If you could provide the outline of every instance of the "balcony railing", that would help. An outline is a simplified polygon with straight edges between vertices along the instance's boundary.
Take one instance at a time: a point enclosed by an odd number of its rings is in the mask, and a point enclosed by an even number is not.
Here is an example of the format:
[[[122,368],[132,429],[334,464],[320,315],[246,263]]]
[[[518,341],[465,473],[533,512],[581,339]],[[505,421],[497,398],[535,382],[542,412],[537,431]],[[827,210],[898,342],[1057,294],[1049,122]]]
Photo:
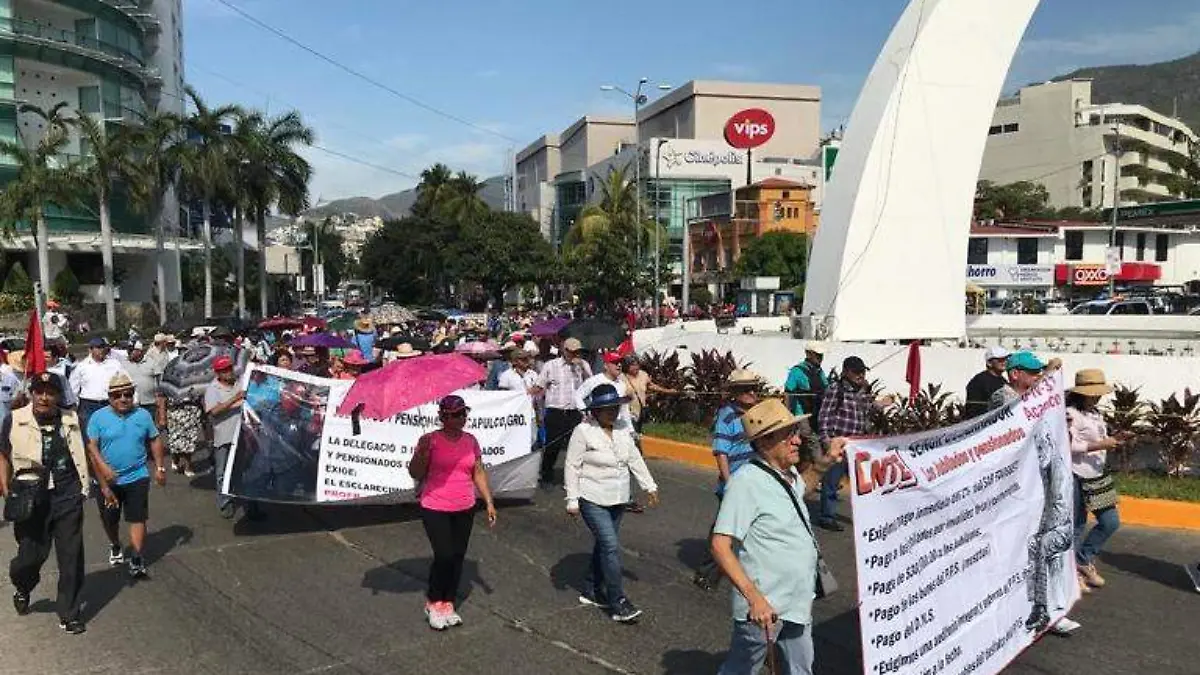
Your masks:
[[[0,34],[7,33],[21,37],[48,41],[93,52],[98,52],[110,58],[128,62],[142,70],[145,66],[145,61],[140,55],[106,41],[100,40],[92,36],[52,27],[38,22],[20,18],[0,18]]]

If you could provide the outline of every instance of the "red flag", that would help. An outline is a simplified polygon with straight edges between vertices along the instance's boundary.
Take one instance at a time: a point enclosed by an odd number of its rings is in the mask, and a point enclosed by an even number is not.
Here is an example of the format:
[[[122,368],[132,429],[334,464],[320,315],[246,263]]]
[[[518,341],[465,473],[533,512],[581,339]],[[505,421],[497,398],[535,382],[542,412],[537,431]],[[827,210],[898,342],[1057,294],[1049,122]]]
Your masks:
[[[920,344],[918,340],[910,343],[909,348],[906,369],[906,381],[910,386],[909,399],[911,403],[916,400],[919,394],[921,386],[921,361],[919,348]]]
[[[32,375],[46,371],[47,366],[46,362],[42,329],[36,309],[30,311],[29,321],[25,344],[26,376]]]

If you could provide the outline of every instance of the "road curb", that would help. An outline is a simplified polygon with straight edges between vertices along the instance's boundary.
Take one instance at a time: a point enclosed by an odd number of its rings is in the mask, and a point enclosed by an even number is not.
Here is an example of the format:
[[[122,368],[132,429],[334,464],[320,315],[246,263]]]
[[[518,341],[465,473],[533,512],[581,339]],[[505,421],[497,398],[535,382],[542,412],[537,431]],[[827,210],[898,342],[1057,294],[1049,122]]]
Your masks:
[[[1118,505],[1121,524],[1166,529],[1176,529],[1200,531],[1200,504],[1157,499],[1151,499],[1121,496]],[[642,439],[642,448],[646,457],[671,460],[715,471],[715,465],[710,447],[644,435]]]

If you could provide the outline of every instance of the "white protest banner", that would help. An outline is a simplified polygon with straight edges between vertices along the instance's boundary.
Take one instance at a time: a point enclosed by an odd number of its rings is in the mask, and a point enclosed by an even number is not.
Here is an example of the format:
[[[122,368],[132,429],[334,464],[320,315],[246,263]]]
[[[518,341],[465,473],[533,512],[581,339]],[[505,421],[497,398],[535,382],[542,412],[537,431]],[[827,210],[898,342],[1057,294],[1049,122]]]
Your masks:
[[[948,428],[908,436],[852,441],[846,452],[850,465],[864,669],[868,675],[911,674],[991,675],[999,672],[1043,631],[1064,616],[1079,596],[1073,553],[1073,487],[1061,372],[1048,375],[1021,399],[1004,408]]]
[[[327,379],[270,367],[252,366],[241,382],[246,391],[241,430],[230,452],[222,482],[222,492],[256,500],[307,503],[358,501],[385,497],[388,502],[416,501],[415,486],[407,470],[419,437],[438,428],[437,403],[425,404],[383,421],[362,419],[358,422],[334,412],[352,386],[352,381]],[[520,496],[536,487],[539,458],[531,452],[534,415],[529,397],[522,392],[458,391],[471,409],[466,429],[478,439],[495,496]]]

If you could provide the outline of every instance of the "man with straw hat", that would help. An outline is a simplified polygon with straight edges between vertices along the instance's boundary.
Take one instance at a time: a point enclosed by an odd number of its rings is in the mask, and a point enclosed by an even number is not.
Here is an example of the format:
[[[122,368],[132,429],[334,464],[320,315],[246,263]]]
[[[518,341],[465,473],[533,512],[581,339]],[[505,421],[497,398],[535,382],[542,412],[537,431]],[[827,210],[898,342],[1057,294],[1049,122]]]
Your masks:
[[[368,316],[362,316],[355,321],[355,333],[351,340],[354,345],[359,351],[364,359],[368,361],[374,361],[375,357],[374,353],[374,349],[377,337],[373,322]]]
[[[714,528],[711,542],[712,554],[737,591],[733,598],[733,628],[729,652],[719,672],[724,675],[749,675],[757,673],[766,659],[777,650],[782,664],[773,672],[811,674],[814,659],[812,602],[821,591],[819,570],[820,553],[803,500],[806,487],[801,473],[815,463],[818,471],[842,460],[847,439],[839,437],[831,440],[828,454],[816,461],[801,451],[802,441],[798,430],[808,416],[792,414],[780,400],[770,399],[751,407],[742,417],[746,439],[756,451],[755,460],[730,478]]]
[[[725,388],[728,398],[715,414],[712,431],[712,450],[718,469],[718,479],[716,494],[719,506],[729,480],[733,474],[755,455],[746,436],[742,418],[744,413],[759,402],[758,391],[761,385],[761,377],[746,369],[736,369],[729,376]],[[704,590],[714,590],[721,577],[721,571],[712,556],[706,556],[697,569],[693,577],[693,583]]]

